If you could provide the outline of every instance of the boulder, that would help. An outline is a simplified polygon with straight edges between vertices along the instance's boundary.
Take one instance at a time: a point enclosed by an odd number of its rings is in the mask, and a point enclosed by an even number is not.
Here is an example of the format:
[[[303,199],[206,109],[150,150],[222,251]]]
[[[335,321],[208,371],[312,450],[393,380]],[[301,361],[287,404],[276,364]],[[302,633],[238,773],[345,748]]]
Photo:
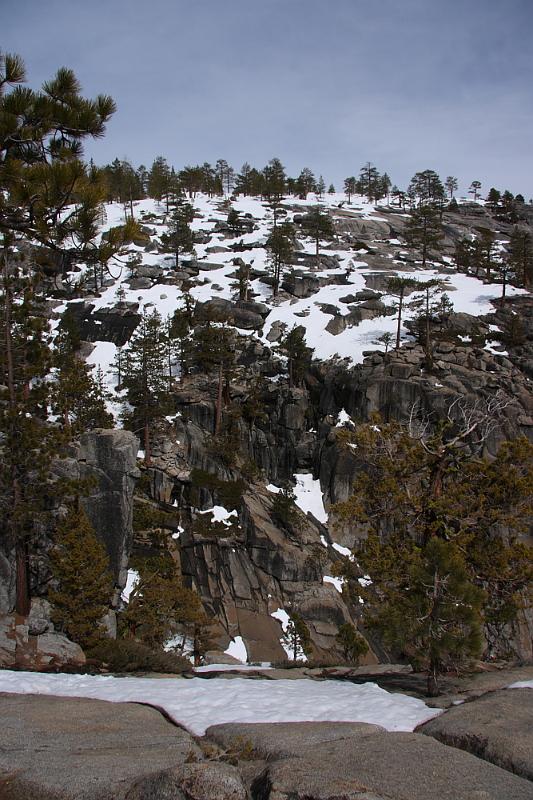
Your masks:
[[[432,737],[445,744],[464,750],[533,782],[533,688],[524,688],[490,692],[475,700],[452,708],[444,714],[419,727],[419,732]]]
[[[426,800],[433,798],[444,800],[532,800],[533,790],[531,783],[462,751],[448,747],[419,734],[375,732],[362,730],[346,738],[305,747],[298,751],[297,756],[270,762],[252,784],[252,795],[263,800],[386,800]]]
[[[65,636],[50,630],[39,634],[38,630],[45,629],[45,624],[51,626],[49,619],[30,616],[26,618],[13,614],[0,616],[0,667],[8,669],[15,667],[36,670],[42,670],[54,668],[75,667],[83,666],[86,661],[85,656],[79,645],[71,641]]]
[[[177,768],[150,775],[140,780],[136,785],[127,795],[127,800],[216,800],[248,800],[248,795],[242,779],[236,767],[225,763],[202,762],[186,764]]]
[[[159,712],[143,705],[34,695],[4,695],[0,695],[0,713],[2,720],[2,747],[0,751],[0,797],[12,800],[108,800],[146,800],[164,797],[182,799],[191,795],[147,793],[155,774],[182,766],[188,758],[200,758],[201,754],[191,735],[184,730],[167,722]],[[182,782],[194,780],[187,770],[182,777]],[[138,792],[143,781],[146,789],[145,795]],[[203,800],[205,795],[198,794],[198,800]],[[241,800],[237,794],[229,797]]]

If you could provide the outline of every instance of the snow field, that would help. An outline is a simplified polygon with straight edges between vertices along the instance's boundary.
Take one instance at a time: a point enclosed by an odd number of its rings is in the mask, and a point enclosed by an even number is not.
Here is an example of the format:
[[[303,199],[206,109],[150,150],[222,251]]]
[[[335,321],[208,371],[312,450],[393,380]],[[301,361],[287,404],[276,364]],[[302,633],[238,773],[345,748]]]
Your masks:
[[[359,325],[347,328],[336,336],[325,329],[333,317],[320,309],[321,304],[336,305],[344,315],[349,312],[347,305],[340,302],[340,298],[348,293],[366,288],[366,276],[373,271],[368,265],[354,259],[355,252],[327,248],[328,255],[338,255],[338,268],[318,271],[317,275],[346,273],[347,284],[322,286],[312,297],[303,299],[273,299],[271,288],[258,278],[250,282],[256,301],[267,303],[271,308],[259,340],[271,347],[266,337],[274,323],[284,323],[288,330],[295,325],[304,326],[307,344],[314,349],[314,358],[325,360],[338,356],[353,364],[362,363],[364,350],[385,348],[378,340],[385,333],[396,334],[396,319],[393,315],[362,321]],[[194,230],[211,234],[209,243],[195,245],[198,262],[221,265],[212,270],[200,270],[199,281],[190,291],[196,301],[204,302],[216,297],[229,300],[235,297],[233,259],[239,255],[256,270],[268,274],[268,256],[264,247],[272,222],[272,213],[267,204],[256,197],[240,197],[231,205],[242,214],[251,214],[258,229],[229,240],[213,230],[215,220],[225,220],[227,213],[219,208],[223,198],[212,198],[199,194],[190,200],[196,213],[192,226]],[[492,311],[490,300],[501,296],[500,284],[485,285],[480,280],[457,273],[444,275],[437,269],[408,271],[391,256],[391,273],[426,280],[436,277],[443,283],[456,311],[477,315]],[[157,310],[164,320],[181,305],[182,291],[176,286],[157,283],[147,290],[129,289],[125,282],[130,273],[123,256],[111,265],[111,272],[118,278],[113,285],[103,289],[99,297],[87,297],[97,310],[115,305],[117,289],[123,287],[126,302],[137,302],[141,310]],[[375,206],[361,197],[354,196],[349,207],[343,194],[335,193],[321,197],[321,205],[334,211],[342,203],[343,210],[362,219],[380,220],[379,212],[385,201]],[[117,380],[112,367],[117,348],[111,342],[97,341],[88,361],[95,369],[101,367],[107,387],[113,392]],[[134,203],[136,217],[140,222],[155,230],[158,236],[167,230],[164,205],[150,198]],[[137,246],[130,246],[129,251],[142,253],[143,264],[162,267],[171,274],[173,266],[173,257],[144,251]],[[100,233],[124,222],[124,207],[117,203],[106,204],[106,219]],[[293,208],[287,213],[287,219],[314,206],[318,198],[311,192],[306,199],[290,198],[285,202]],[[304,252],[314,253],[314,243],[298,233]],[[118,395],[108,406],[117,419],[122,405]],[[234,252],[228,249],[238,241],[251,246],[243,252]],[[207,253],[214,244],[229,248],[220,253]],[[410,319],[415,312],[406,303],[404,321]],[[383,295],[382,300],[388,306],[395,304],[395,297]],[[523,293],[513,287],[508,287],[508,295]],[[256,333],[249,331],[238,331],[254,338]],[[504,355],[489,344],[487,350]],[[145,219],[150,214],[156,215],[156,219]],[[389,244],[396,245],[399,240],[390,240]]]
[[[38,694],[98,699],[114,702],[139,702],[162,708],[173,721],[185,727],[195,735],[203,735],[208,726],[231,722],[275,722],[330,721],[363,722],[378,724],[390,731],[411,731],[418,725],[441,712],[430,708],[421,700],[403,695],[389,693],[372,683],[360,685],[334,681],[291,680],[267,681],[236,678],[231,680],[214,678],[207,680],[201,678],[183,679],[118,678],[107,676],[56,675],[7,671],[0,671],[0,691],[22,694]]]

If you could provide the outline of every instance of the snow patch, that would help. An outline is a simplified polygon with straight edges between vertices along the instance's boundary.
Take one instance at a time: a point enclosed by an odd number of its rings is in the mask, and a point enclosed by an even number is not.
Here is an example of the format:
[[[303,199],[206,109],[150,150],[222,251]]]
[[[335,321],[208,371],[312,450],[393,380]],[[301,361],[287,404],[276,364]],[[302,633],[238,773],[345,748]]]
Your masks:
[[[0,691],[10,693],[92,698],[116,702],[138,702],[162,708],[172,720],[200,737],[210,725],[234,722],[350,721],[378,724],[390,731],[412,731],[415,727],[439,714],[440,710],[430,708],[421,700],[397,693],[391,694],[372,683],[357,685],[335,681],[285,680],[278,681],[213,678],[208,680],[198,677],[187,680],[176,678],[153,679],[144,678],[34,673],[4,670],[0,672]]]

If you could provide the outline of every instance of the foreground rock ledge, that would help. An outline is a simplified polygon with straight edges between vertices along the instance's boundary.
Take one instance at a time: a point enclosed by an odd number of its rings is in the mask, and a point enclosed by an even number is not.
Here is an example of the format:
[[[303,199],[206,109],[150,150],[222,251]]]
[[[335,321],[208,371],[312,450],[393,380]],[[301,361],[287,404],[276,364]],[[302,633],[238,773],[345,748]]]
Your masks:
[[[414,733],[388,733],[378,726],[359,723],[297,723],[220,725],[209,728],[207,736],[215,750],[213,760],[205,760],[197,743],[187,731],[166,721],[156,709],[136,704],[35,695],[0,695],[0,800],[250,800],[430,800],[533,800],[533,784],[463,751],[443,745],[432,738]],[[241,749],[245,757],[237,767],[219,761],[217,747],[229,751]]]
[[[533,687],[521,689],[510,689],[487,693],[480,698],[456,707],[419,727],[418,731],[434,738],[445,744],[460,748],[533,782]]]

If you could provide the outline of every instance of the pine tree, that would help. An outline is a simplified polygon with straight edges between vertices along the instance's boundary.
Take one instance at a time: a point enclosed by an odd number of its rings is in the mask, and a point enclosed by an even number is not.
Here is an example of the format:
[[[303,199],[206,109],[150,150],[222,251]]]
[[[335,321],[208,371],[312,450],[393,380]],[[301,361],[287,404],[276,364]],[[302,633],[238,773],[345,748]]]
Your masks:
[[[351,204],[351,197],[356,193],[357,187],[357,180],[354,176],[344,179],[344,191],[347,197],[348,204]]]
[[[308,213],[304,218],[301,225],[306,229],[307,233],[315,240],[317,262],[319,262],[319,250],[320,242],[324,240],[329,241],[333,239],[335,235],[335,230],[333,222],[328,213],[323,211],[318,203]]]
[[[53,608],[52,613],[52,620],[69,638],[78,643],[85,649],[96,645],[105,634],[100,622],[109,608],[113,586],[113,580],[109,570],[109,560],[104,547],[97,537],[82,507],[72,507],[58,525],[54,542],[55,546],[50,555],[52,574],[56,588],[50,590],[48,596]]]
[[[160,315],[156,310],[149,314],[144,313],[136,330],[124,350],[125,356],[122,385],[126,392],[127,400],[133,410],[124,414],[129,426],[136,430],[142,431],[146,464],[149,465],[151,460],[150,431],[151,426],[156,419],[164,416],[169,404],[167,366],[167,354],[164,329]]]
[[[305,340],[305,328],[302,326],[294,326],[291,330],[279,340],[279,349],[286,355],[288,360],[289,382],[289,387],[300,386],[311,362],[313,352],[313,348],[308,347]]]
[[[404,300],[406,295],[409,291],[415,289],[418,285],[418,281],[413,278],[392,277],[387,284],[387,293],[392,295],[398,297],[398,301],[397,305],[398,315],[397,332],[396,337],[395,350],[399,350],[400,345],[401,331],[402,315],[404,304]]]
[[[166,160],[163,156],[157,156],[153,162],[148,175],[148,179],[147,190],[148,196],[159,201],[166,197],[168,192],[170,179],[170,169]]]
[[[502,630],[513,624],[519,609],[527,606],[533,595],[533,552],[518,540],[527,526],[533,500],[533,446],[523,438],[503,444],[494,460],[484,459],[482,453],[485,439],[491,429],[492,416],[497,413],[497,401],[484,408],[455,403],[449,406],[446,419],[431,429],[426,424],[405,426],[376,419],[353,432],[343,431],[344,445],[356,445],[358,457],[365,466],[354,481],[352,498],[335,508],[344,524],[354,519],[368,530],[368,538],[357,548],[356,561],[343,564],[350,594],[365,597],[363,624],[375,624],[391,647],[400,648],[415,664],[428,668],[428,689],[433,693],[439,673],[464,663],[480,652],[480,627],[483,621],[494,631],[499,631],[499,647],[503,644]],[[373,582],[363,589],[357,580],[362,570],[369,573]]]
[[[319,198],[322,198],[325,192],[326,188],[325,182],[323,177],[321,174],[317,183],[316,190],[316,191]]]
[[[309,168],[305,167],[296,180],[295,185],[295,189],[300,199],[305,200],[308,193],[316,190],[316,180],[314,174]]]
[[[276,199],[281,200],[286,190],[286,177],[285,170],[281,162],[278,158],[273,158],[263,170],[264,180],[264,195],[269,199]]]
[[[417,199],[419,206],[437,206],[441,204],[445,196],[444,188],[438,174],[433,170],[425,170],[414,175],[408,188],[408,192],[412,197]]]
[[[103,386],[103,379],[99,380],[94,378],[90,373],[89,367],[73,353],[60,356],[59,365],[57,371],[57,382],[52,386],[51,399],[52,410],[58,415],[65,430],[74,435],[96,428],[114,428],[113,416],[106,409],[107,392]]]
[[[493,211],[497,211],[501,198],[501,193],[496,188],[492,187],[489,191],[487,197],[487,203]]]
[[[428,255],[430,251],[438,251],[443,235],[438,211],[431,205],[424,204],[412,210],[408,223],[405,229],[405,237],[408,244],[421,250],[422,258],[422,267],[425,268]]]
[[[184,586],[176,573],[173,562],[158,559],[145,561],[140,567],[140,579],[130,596],[128,606],[120,616],[120,625],[127,638],[132,638],[155,649],[161,649],[179,630],[181,634],[181,644],[174,649],[182,655],[186,654],[189,645],[196,666],[200,663],[201,657],[210,644],[208,632],[210,623],[197,593]]]
[[[295,231],[294,226],[291,222],[285,221],[279,225],[275,224],[272,228],[266,243],[266,248],[268,251],[274,279],[273,290],[274,296],[277,296],[284,267],[290,264],[293,256],[295,240]]]
[[[533,237],[530,231],[524,227],[515,226],[511,235],[509,247],[509,264],[519,282],[526,288],[531,288],[533,285]]]
[[[469,193],[473,194],[473,197],[475,203],[480,195],[481,183],[479,180],[478,180],[473,180],[468,191]]]
[[[426,367],[431,368],[433,364],[432,320],[439,308],[439,304],[438,297],[443,291],[441,282],[435,278],[424,282],[419,282],[416,290],[421,290],[421,294],[416,296],[411,303],[412,308],[418,308],[418,313],[415,321],[417,326],[420,340],[424,348]]]
[[[192,205],[186,202],[181,197],[177,200],[176,207],[170,217],[168,225],[168,233],[162,234],[161,241],[166,250],[175,253],[175,268],[179,269],[179,257],[182,252],[194,253],[194,234],[190,226],[194,216],[194,210]]]
[[[295,611],[289,614],[289,620],[282,636],[282,640],[285,647],[291,652],[292,660],[297,661],[310,655],[311,651],[311,640],[309,630],[305,622],[300,614]]]
[[[381,195],[381,189],[380,185],[381,181],[381,177],[376,167],[371,162],[367,162],[360,170],[360,176],[358,182],[358,192],[363,195],[366,195],[368,202],[370,203],[379,199]]]
[[[454,192],[458,190],[458,182],[456,177],[452,176],[448,176],[445,181],[445,187],[449,194],[450,199],[453,199],[454,196]]]
[[[349,662],[354,664],[358,664],[361,657],[365,655],[368,651],[368,645],[364,638],[358,632],[354,625],[350,623],[344,623],[339,626],[336,637],[336,641],[343,654],[344,658]]]
[[[208,319],[204,322],[196,325],[192,337],[192,358],[196,367],[204,370],[209,373],[216,370],[218,374],[217,389],[217,395],[215,407],[215,418],[214,435],[218,436],[221,432],[222,426],[222,417],[224,402],[224,394],[229,395],[229,386],[232,368],[235,361],[235,355],[233,337],[232,333],[220,319]]]

